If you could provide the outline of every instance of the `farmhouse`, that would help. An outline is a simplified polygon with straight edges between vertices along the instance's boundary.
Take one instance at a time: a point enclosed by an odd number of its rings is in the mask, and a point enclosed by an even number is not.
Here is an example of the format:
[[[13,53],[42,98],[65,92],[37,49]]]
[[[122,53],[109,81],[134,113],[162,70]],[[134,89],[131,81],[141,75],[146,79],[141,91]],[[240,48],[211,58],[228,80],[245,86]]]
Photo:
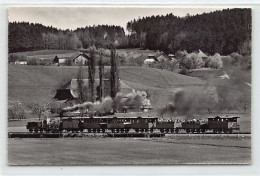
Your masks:
[[[206,60],[208,56],[200,50],[199,49],[198,56],[199,57],[200,57],[205,60],[205,58]]]
[[[59,100],[70,100],[77,99],[79,95],[78,92],[78,80],[76,79],[72,79],[72,80],[60,88],[56,90],[56,95],[55,93],[54,99]],[[126,85],[123,81],[120,80],[120,92],[124,94],[131,93],[133,92],[133,90],[130,86]],[[104,79],[104,94],[103,96],[105,97],[110,95],[110,80],[108,79]],[[96,99],[98,98],[99,86],[99,79],[95,79],[95,83],[94,84],[96,95]],[[83,87],[89,87],[89,80],[87,79],[83,79]]]
[[[149,54],[147,58],[144,62],[144,64],[149,64],[155,62],[170,61],[173,59],[164,53],[159,53],[155,55],[151,54]]]
[[[27,61],[23,60],[19,60],[21,61],[15,61],[15,64],[18,65],[27,65]]]
[[[69,57],[65,57],[57,56],[57,54],[53,60],[53,64],[56,65],[66,65],[66,63],[69,59]]]
[[[78,53],[77,55],[72,58],[72,61],[74,65],[78,65],[82,64],[83,65],[87,65],[88,58],[89,60],[90,58],[87,54],[83,53]]]
[[[56,55],[52,62],[53,62],[53,65],[78,65],[83,64],[81,65],[86,65],[89,58],[89,56],[87,54],[83,53],[79,52],[81,53],[77,53],[72,55],[66,55],[62,54],[60,55]]]

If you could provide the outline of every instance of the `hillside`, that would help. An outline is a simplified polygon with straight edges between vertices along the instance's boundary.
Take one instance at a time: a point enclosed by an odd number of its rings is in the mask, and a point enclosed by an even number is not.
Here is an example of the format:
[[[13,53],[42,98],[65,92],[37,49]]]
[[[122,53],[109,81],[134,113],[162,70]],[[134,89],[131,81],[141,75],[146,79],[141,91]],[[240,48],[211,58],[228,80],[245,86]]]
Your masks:
[[[46,103],[50,102],[54,95],[56,90],[62,83],[62,82],[71,78],[75,78],[78,71],[78,67],[59,67],[29,66],[25,66],[9,65],[8,72],[8,98],[9,102],[16,101],[27,103],[34,101]],[[121,67],[119,72],[120,76],[120,79],[133,88],[137,90],[147,90],[151,95],[153,100],[152,104],[156,107],[160,107],[166,105],[168,102],[169,95],[172,94],[172,88],[183,87],[198,86],[203,85],[203,81],[199,79],[181,75],[175,73],[157,69],[142,67]],[[109,67],[105,67],[105,71],[110,70]],[[84,67],[85,73],[87,73],[87,67]],[[87,77],[87,74],[84,76]]]

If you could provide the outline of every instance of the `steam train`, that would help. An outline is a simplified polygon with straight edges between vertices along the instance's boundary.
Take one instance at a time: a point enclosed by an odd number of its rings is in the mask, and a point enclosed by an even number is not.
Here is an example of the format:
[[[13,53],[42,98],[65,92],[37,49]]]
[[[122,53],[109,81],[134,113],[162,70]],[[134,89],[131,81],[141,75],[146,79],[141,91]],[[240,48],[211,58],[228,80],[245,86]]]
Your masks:
[[[114,133],[127,133],[132,132],[141,133],[146,132],[151,133],[155,132],[166,133],[206,133],[206,132],[213,133],[231,133],[234,131],[239,131],[240,129],[237,119],[240,117],[224,117],[222,118],[218,116],[213,118],[208,118],[205,120],[166,120],[155,117],[139,117],[141,116],[135,117],[114,116],[92,117],[68,116],[51,121],[44,120],[40,121],[28,122],[26,128],[31,132],[37,133],[40,132],[54,133],[71,132],[80,133],[78,132],[99,133],[105,133],[109,132]]]

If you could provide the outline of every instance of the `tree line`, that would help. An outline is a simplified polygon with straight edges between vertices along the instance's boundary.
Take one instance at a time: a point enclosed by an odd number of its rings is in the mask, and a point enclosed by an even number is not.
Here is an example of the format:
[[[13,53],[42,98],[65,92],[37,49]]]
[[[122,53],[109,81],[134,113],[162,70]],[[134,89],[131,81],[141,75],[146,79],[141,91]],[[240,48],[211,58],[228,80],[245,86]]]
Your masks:
[[[106,48],[111,43],[117,41],[119,47],[126,45],[124,29],[122,27],[116,26],[101,25],[82,28],[79,28],[73,31],[71,30],[62,30],[55,28],[51,26],[45,26],[41,24],[37,24],[25,22],[9,22],[8,37],[8,43],[9,53],[24,51],[40,50],[47,49],[69,50],[73,50],[81,48],[87,48],[94,45],[99,48],[100,47]]]
[[[117,48],[133,48],[140,47],[145,49],[160,50],[169,53],[175,53],[180,50],[190,52],[201,50],[211,55],[215,53],[226,55],[236,52],[245,55],[251,55],[251,34],[252,16],[251,9],[225,9],[225,10],[191,16],[188,14],[184,17],[177,17],[171,13],[164,16],[152,16],[135,19],[127,23],[127,29],[130,35],[125,35],[124,29],[119,26],[97,25],[99,26],[88,26],[84,28],[79,28],[75,30],[60,30],[51,26],[45,26],[41,24],[36,24],[25,22],[9,22],[8,41],[9,53],[21,51],[48,49],[61,49],[59,50],[70,49],[87,48],[94,45],[98,48],[109,48],[109,43],[116,43]]]
[[[179,50],[187,50],[189,53],[200,49],[209,53],[210,54],[219,53],[223,55],[231,54],[233,52],[240,52],[251,42],[251,26],[252,20],[251,13],[251,9],[228,9],[199,15],[190,16],[188,13],[187,16],[182,18],[169,14],[165,16],[154,16],[135,19],[127,23],[127,29],[130,33],[129,40],[129,46],[134,47],[140,47],[159,50],[166,52],[174,53]]]

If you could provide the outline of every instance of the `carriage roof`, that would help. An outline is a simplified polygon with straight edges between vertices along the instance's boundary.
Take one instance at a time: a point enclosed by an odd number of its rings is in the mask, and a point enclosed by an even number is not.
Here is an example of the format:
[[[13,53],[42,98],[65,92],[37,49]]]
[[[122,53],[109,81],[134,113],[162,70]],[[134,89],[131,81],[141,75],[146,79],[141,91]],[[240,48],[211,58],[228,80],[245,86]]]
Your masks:
[[[222,119],[230,119],[241,118],[237,116],[233,117],[221,117],[217,116],[215,117],[209,117],[206,119],[219,119],[217,118]]]
[[[62,117],[62,119],[70,119],[68,118],[75,119],[116,119],[114,118],[119,119],[139,119],[137,118],[146,119],[158,119],[158,117],[154,117],[144,116],[145,117],[138,116],[132,117],[116,116],[104,116],[100,117],[94,116],[95,117],[90,117],[84,116],[86,117],[82,116],[84,117],[78,116],[65,116],[67,117]]]

